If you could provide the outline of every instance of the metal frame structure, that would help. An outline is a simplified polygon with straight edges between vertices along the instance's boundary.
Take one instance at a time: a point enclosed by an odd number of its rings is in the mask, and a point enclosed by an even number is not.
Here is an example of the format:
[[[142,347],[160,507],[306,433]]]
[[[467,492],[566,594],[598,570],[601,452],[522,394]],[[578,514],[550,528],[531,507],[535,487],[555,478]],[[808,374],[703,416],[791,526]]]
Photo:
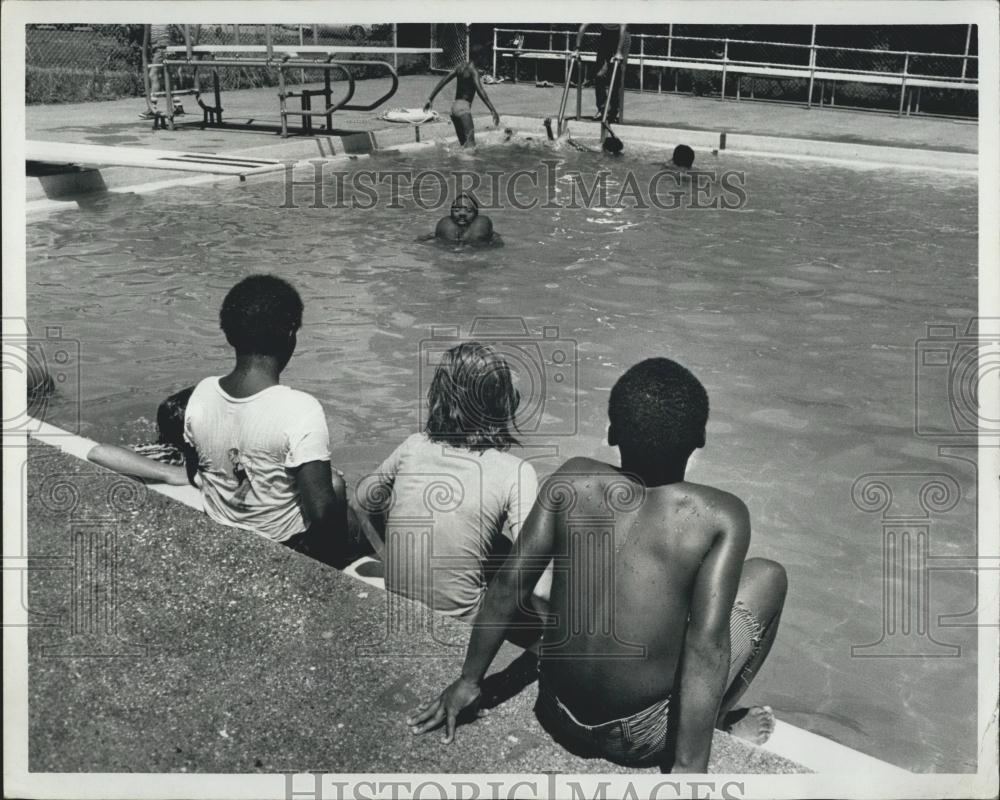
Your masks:
[[[811,44],[797,44],[736,39],[674,36],[670,25],[668,35],[632,34],[631,63],[639,67],[639,92],[645,91],[645,67],[661,68],[657,91],[661,93],[663,68],[721,73],[720,99],[726,99],[727,78],[737,76],[735,98],[740,101],[742,77],[792,78],[808,80],[807,107],[813,107],[816,83],[820,84],[820,106],[824,105],[826,83],[831,83],[830,100],[826,105],[835,105],[836,83],[865,83],[900,87],[898,115],[918,113],[922,88],[978,91],[978,79],[968,77],[968,63],[977,61],[978,56],[970,54],[971,30],[970,25],[964,54],[882,50],[816,45],[816,26],[812,26]],[[533,60],[536,66],[543,60],[567,59],[566,82],[571,78],[572,40],[577,31],[495,28],[493,35],[493,70],[496,75],[499,57],[513,59],[514,84],[517,82],[517,67],[520,59]],[[883,71],[819,66],[818,56],[833,51],[840,52],[902,57],[903,65],[900,71]],[[805,52],[805,64],[730,59],[730,45],[756,45],[794,49]],[[952,59],[962,62],[961,76],[945,77],[910,71],[911,60],[921,57]],[[674,42],[703,42],[721,45],[721,55],[716,58],[678,57],[673,55]],[[543,34],[548,36],[548,49],[499,45],[500,34]],[[647,41],[658,41],[666,43],[666,55],[647,56]],[[580,118],[582,84],[586,76],[583,67],[578,69],[576,119]],[[578,62],[595,62],[594,52],[581,52]],[[565,90],[560,117],[565,109],[566,94]],[[564,48],[556,50],[557,37]]]
[[[154,113],[154,128],[165,127],[174,130],[174,96],[193,93],[203,113],[202,127],[224,125],[219,76],[219,68],[240,67],[256,67],[277,71],[281,137],[289,136],[288,117],[301,117],[301,132],[308,134],[313,132],[312,119],[318,117],[325,117],[326,131],[333,130],[332,115],[339,110],[367,111],[378,107],[394,95],[398,88],[398,75],[392,63],[378,59],[336,60],[337,55],[349,53],[392,55],[394,60],[400,54],[430,54],[442,52],[437,48],[368,47],[364,46],[274,45],[269,24],[265,29],[265,45],[193,45],[187,27],[183,25],[185,45],[168,47],[162,63],[165,111]],[[388,91],[370,103],[350,103],[356,91],[356,83],[349,66],[369,66],[384,69],[393,82]],[[285,73],[287,69],[321,70],[324,76],[322,89],[287,90]],[[186,90],[175,89],[171,77],[171,68],[179,70],[186,67],[193,70],[194,87]],[[213,104],[205,104],[198,77],[198,69],[211,69]],[[346,93],[334,103],[331,75],[336,70],[347,82]],[[149,71],[160,66],[145,64],[147,100],[152,110],[152,97],[149,86]],[[287,99],[300,97],[300,109],[288,109]],[[324,101],[322,108],[313,109],[311,100],[321,96]],[[239,127],[254,127],[251,122]]]

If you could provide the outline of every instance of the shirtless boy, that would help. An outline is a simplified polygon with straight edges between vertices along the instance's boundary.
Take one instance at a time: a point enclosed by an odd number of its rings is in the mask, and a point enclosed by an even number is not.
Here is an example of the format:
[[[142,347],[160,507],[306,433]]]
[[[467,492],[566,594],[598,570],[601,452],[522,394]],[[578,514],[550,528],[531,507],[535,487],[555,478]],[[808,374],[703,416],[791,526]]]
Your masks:
[[[431,109],[435,97],[452,79],[456,80],[456,96],[451,108],[451,117],[460,145],[467,147],[475,147],[475,133],[471,105],[476,95],[480,97],[491,112],[494,125],[499,125],[500,117],[484,89],[478,71],[472,61],[466,61],[456,67],[443,77],[434,89],[424,107],[425,111]]]
[[[470,193],[459,193],[453,202],[449,216],[443,217],[437,223],[434,235],[436,239],[452,242],[479,244],[491,243],[494,239],[494,232],[491,217],[479,213],[478,203]]]
[[[773,715],[768,706],[735,710],[734,706],[760,668],[775,638],[786,590],[785,570],[776,562],[757,558],[744,561],[751,533],[747,507],[731,493],[684,480],[689,455],[704,444],[709,402],[704,388],[688,370],[665,357],[640,362],[625,373],[610,393],[608,442],[621,450],[621,468],[586,458],[572,458],[546,481],[507,561],[487,593],[473,631],[460,677],[407,721],[415,734],[446,724],[445,742],[452,742],[459,713],[477,704],[482,680],[503,639],[504,625],[524,606],[550,560],[554,559],[550,600],[553,618],[540,651],[540,682],[536,713],[548,732],[578,755],[599,756],[628,766],[659,766],[664,772],[705,773],[715,727],[759,744],[773,731]],[[608,568],[602,568],[601,555],[614,552]]]

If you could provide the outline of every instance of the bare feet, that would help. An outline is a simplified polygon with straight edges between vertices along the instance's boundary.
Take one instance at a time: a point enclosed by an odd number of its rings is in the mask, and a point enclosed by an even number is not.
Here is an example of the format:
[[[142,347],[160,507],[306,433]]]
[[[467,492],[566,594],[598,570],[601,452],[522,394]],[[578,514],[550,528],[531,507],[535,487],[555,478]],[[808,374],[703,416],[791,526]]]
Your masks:
[[[718,726],[722,730],[736,737],[757,745],[765,743],[769,738],[774,729],[774,714],[772,709],[768,706],[734,709],[726,714]]]

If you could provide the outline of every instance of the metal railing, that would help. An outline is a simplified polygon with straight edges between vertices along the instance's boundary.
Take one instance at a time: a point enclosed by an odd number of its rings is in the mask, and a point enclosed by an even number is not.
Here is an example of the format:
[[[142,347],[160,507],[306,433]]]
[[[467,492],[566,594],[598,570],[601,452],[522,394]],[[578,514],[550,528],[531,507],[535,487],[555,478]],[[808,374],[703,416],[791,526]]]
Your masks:
[[[673,34],[673,26],[668,26],[666,34],[633,33],[626,71],[629,88],[644,92],[685,92],[729,99],[775,100],[813,105],[892,110],[898,114],[937,113],[949,116],[975,116],[978,86],[978,56],[970,51],[971,25],[966,34],[964,52],[957,53],[835,46],[817,43],[817,26],[812,26],[810,44],[721,37],[682,36]],[[508,57],[516,80],[518,66],[525,61],[533,63],[536,80],[548,61],[568,57],[575,49],[577,30],[497,29],[493,31],[493,67],[495,75]],[[581,53],[592,62],[595,48],[588,46],[598,34],[586,32]],[[925,93],[933,98],[933,110],[920,109]],[[577,81],[585,81],[586,66],[581,65]]]

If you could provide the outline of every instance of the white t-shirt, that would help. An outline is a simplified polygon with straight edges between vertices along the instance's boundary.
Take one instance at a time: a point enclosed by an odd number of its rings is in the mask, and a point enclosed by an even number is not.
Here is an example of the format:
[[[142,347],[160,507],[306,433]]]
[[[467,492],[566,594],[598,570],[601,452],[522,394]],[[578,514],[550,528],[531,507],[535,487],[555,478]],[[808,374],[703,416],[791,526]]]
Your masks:
[[[537,490],[537,476],[531,463],[496,449],[473,451],[431,441],[425,432],[409,436],[381,465],[361,492],[392,500],[387,516],[385,565],[386,589],[419,601],[449,615],[471,621],[480,608],[486,589],[485,563],[500,535],[514,542],[534,502]]]
[[[245,398],[233,398],[220,387],[218,376],[203,379],[194,389],[185,412],[185,438],[197,450],[202,494],[206,511],[216,522],[256,532],[280,542],[307,529],[292,469],[312,461],[330,461],[329,434],[325,415],[319,402],[309,394],[278,384]]]

